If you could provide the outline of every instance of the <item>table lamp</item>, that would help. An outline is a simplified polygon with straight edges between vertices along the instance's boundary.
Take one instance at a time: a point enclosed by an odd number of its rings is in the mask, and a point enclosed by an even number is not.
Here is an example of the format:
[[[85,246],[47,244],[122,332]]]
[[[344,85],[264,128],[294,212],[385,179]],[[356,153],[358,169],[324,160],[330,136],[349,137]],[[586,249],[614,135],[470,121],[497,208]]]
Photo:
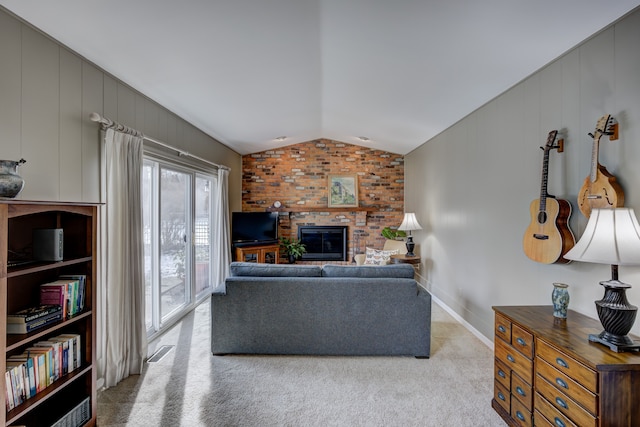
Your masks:
[[[408,235],[407,239],[406,244],[407,251],[406,256],[416,256],[413,252],[415,245],[412,239],[411,232],[413,230],[421,230],[422,228],[418,222],[416,218],[415,213],[405,213],[403,220],[401,224],[398,228],[398,230],[408,231]]]
[[[604,329],[599,335],[590,334],[588,340],[606,345],[615,352],[634,351],[640,350],[640,343],[636,343],[627,336],[633,325],[637,314],[637,307],[630,305],[626,296],[626,292],[631,286],[618,280],[618,265],[640,265],[640,226],[633,210],[628,208],[609,208],[605,209],[593,209],[582,237],[571,250],[566,253],[565,258],[577,261],[607,264],[611,264],[611,280],[599,282],[605,289],[603,299],[595,302],[598,315]]]

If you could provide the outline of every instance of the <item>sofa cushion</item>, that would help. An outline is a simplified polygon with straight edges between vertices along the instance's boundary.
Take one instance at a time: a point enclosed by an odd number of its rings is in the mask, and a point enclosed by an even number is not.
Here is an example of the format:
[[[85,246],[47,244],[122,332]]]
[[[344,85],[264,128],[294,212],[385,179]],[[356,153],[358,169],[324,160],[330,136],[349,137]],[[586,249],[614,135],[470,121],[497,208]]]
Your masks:
[[[408,264],[397,264],[376,266],[366,265],[359,266],[345,265],[339,265],[327,264],[322,267],[322,276],[327,277],[353,277],[376,278],[406,278],[413,279],[415,271],[412,265]]]
[[[260,264],[245,262],[232,262],[230,265],[230,272],[231,276],[244,276],[267,277],[320,277],[322,274],[322,267],[315,265],[276,264]]]

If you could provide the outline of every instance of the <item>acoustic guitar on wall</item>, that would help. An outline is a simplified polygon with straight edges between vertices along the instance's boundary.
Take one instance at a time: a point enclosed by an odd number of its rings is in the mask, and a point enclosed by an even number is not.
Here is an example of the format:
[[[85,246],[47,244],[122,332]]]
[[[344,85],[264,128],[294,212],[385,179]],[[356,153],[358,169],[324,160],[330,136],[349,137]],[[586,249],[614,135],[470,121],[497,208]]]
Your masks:
[[[575,244],[574,236],[568,225],[568,220],[571,214],[571,205],[567,200],[559,199],[547,193],[549,154],[550,150],[555,149],[559,152],[563,151],[563,139],[555,143],[558,133],[557,129],[549,132],[545,146],[540,148],[544,151],[542,170],[540,198],[532,201],[530,205],[530,211],[531,221],[525,232],[523,239],[523,248],[526,255],[533,261],[546,264],[571,262],[563,257]]]
[[[615,176],[608,172],[604,166],[600,164],[598,159],[599,153],[599,141],[603,135],[608,135],[610,140],[617,140],[617,124],[611,115],[605,115],[598,120],[594,134],[588,133],[593,139],[591,166],[590,175],[586,178],[582,186],[578,195],[578,207],[585,217],[589,218],[592,208],[607,208],[620,207],[624,206],[624,193]]]

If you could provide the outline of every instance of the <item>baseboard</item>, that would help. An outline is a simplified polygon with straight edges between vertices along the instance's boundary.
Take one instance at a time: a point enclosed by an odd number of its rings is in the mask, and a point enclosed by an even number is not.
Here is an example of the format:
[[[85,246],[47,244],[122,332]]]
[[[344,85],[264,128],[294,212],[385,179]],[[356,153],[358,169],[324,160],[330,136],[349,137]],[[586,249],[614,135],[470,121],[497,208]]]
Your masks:
[[[494,345],[493,341],[487,338],[464,319],[457,313],[442,301],[433,295],[432,296],[432,300],[437,304],[457,321],[463,325],[466,329],[493,351],[494,349]]]

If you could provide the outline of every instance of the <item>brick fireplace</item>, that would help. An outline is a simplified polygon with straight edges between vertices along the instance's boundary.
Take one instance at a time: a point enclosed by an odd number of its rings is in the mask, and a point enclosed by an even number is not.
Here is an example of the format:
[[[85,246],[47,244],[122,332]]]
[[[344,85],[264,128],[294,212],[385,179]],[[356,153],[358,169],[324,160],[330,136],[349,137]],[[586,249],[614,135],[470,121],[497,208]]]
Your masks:
[[[366,246],[381,248],[385,242],[379,231],[386,226],[396,227],[402,222],[404,207],[404,157],[397,154],[327,139],[320,139],[243,156],[242,195],[242,211],[255,211],[276,210],[280,213],[279,236],[298,238],[298,226],[347,226],[348,246],[348,261],[357,253],[363,253]],[[358,207],[328,208],[328,175],[356,175],[358,183]],[[280,201],[282,205],[279,209],[273,208],[274,201]],[[315,261],[303,261],[310,264]]]

